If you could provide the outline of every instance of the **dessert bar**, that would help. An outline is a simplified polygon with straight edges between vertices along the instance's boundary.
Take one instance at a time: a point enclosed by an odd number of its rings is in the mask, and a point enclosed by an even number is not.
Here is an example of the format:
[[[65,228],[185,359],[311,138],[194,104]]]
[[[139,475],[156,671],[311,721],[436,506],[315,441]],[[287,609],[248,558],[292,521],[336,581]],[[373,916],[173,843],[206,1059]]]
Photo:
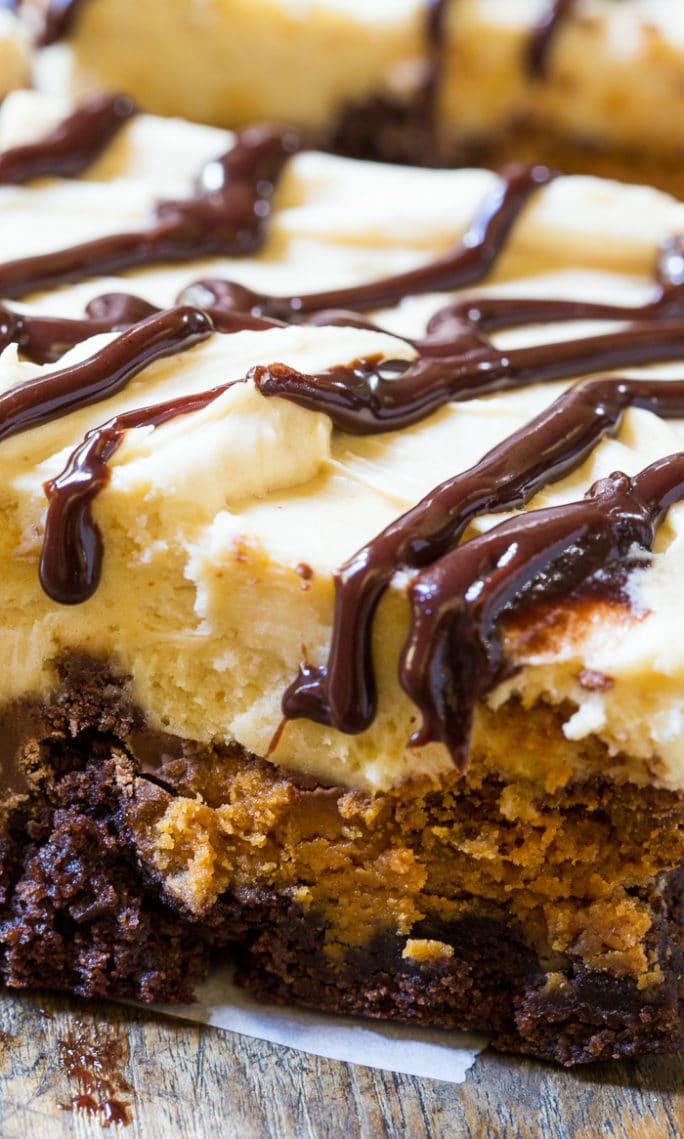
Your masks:
[[[40,41],[54,45],[41,54],[36,72],[40,86],[76,99],[111,90],[124,91],[147,110],[235,128],[257,121],[295,123],[320,144],[356,156],[432,164],[493,165],[513,158],[546,162],[566,172],[586,172],[649,182],[682,196],[684,15],[677,0],[376,0],[215,0],[210,4],[179,0],[58,0],[24,0],[21,9]]]

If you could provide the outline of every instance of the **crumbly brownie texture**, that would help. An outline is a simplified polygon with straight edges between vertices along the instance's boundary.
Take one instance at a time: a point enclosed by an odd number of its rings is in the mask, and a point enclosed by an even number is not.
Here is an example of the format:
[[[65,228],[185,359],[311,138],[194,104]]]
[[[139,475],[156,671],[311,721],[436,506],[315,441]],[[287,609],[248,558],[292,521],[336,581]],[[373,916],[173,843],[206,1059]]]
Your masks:
[[[188,1000],[212,958],[233,947],[240,981],[262,999],[413,1023],[494,1032],[494,1045],[570,1064],[672,1048],[679,1040],[678,982],[682,969],[682,855],[684,851],[684,801],[680,794],[592,779],[548,794],[522,780],[503,782],[487,772],[498,748],[545,747],[550,781],[576,745],[563,740],[556,715],[542,706],[524,715],[514,705],[482,734],[466,776],[457,776],[439,791],[426,784],[376,796],[297,779],[237,748],[209,747],[149,732],[127,696],[127,685],[84,657],[63,662],[61,684],[47,703],[21,709],[22,740],[14,770],[15,797],[4,813],[0,907],[0,970],[9,987],[41,984],[87,995],[123,995],[148,1000]]]

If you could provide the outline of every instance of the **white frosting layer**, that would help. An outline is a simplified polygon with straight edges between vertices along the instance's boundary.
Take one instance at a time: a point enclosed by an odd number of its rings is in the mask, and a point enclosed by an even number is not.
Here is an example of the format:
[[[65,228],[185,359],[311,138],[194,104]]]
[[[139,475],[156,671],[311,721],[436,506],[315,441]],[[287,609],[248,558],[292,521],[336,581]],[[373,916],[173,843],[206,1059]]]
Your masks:
[[[314,665],[325,660],[331,630],[334,570],[348,556],[443,479],[466,467],[554,399],[563,385],[553,384],[449,406],[407,431],[358,438],[331,431],[328,419],[259,395],[249,382],[234,385],[210,407],[157,428],[131,431],[112,461],[112,480],[94,506],[105,544],[103,580],[92,600],[69,608],[50,602],[38,583],[37,566],[46,504],[42,483],[59,472],[84,432],[122,410],[242,378],[253,364],[281,361],[307,372],[374,353],[410,358],[413,350],[397,336],[418,334],[445,296],[409,299],[375,317],[393,336],[353,329],[300,327],[220,336],[149,367],[118,396],[0,443],[0,561],[0,700],[44,693],[54,682],[54,660],[70,648],[113,658],[133,679],[134,694],[156,727],[193,738],[237,741],[256,753],[265,754],[281,720],[280,700],[303,655]],[[280,187],[266,246],[254,259],[216,260],[92,281],[30,299],[29,308],[48,313],[78,316],[92,296],[121,288],[168,306],[185,284],[202,276],[224,276],[273,293],[317,290],[370,279],[422,263],[454,243],[496,176],[483,171],[431,172],[370,166],[314,153],[292,159]],[[518,648],[521,671],[491,696],[493,706],[518,692],[524,700],[571,701],[565,732],[573,740],[595,733],[613,750],[630,754],[634,777],[684,788],[684,636],[679,636],[684,507],[677,507],[660,532],[653,566],[632,578],[635,613],[603,613],[544,650]],[[684,206],[658,192],[569,177],[539,191],[513,230],[507,252],[486,285],[497,294],[555,296],[639,304],[647,297],[657,245],[669,232],[684,232]],[[85,179],[0,189],[0,248],[7,259],[144,223],[157,196],[188,192],[200,162],[218,155],[229,142],[223,132],[142,117],[129,125]],[[286,766],[350,785],[386,787],[420,771],[437,773],[451,766],[443,747],[406,748],[417,714],[397,683],[397,661],[406,628],[405,578],[399,575],[380,607],[373,638],[380,693],[378,716],[369,730],[353,738],[304,720],[288,723],[273,758]],[[577,472],[540,495],[533,505],[577,499],[596,478],[618,468],[633,474],[657,456],[683,448],[684,422],[663,422],[646,412],[629,412],[617,438],[604,442]],[[55,113],[36,96],[15,95],[0,114],[0,139],[16,141],[40,135]],[[497,338],[509,346],[594,333],[596,324],[517,330]],[[0,358],[0,390],[51,370],[19,359],[13,345]],[[579,682],[583,669],[610,675],[612,686],[588,692]],[[84,358],[108,341],[101,338],[82,344],[63,360]],[[649,371],[664,377],[684,378],[684,361]]]

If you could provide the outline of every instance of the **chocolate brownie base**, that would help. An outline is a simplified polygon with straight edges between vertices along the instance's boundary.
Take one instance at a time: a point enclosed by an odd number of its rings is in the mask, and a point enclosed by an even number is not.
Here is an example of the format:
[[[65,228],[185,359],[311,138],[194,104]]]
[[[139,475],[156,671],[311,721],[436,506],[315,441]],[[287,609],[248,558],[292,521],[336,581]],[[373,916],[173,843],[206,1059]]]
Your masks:
[[[675,1048],[679,1041],[678,988],[682,970],[684,876],[680,867],[684,810],[679,796],[659,790],[603,787],[596,782],[560,793],[551,824],[502,820],[500,804],[508,789],[491,776],[473,776],[456,797],[452,790],[374,797],[306,783],[236,749],[204,747],[147,732],[125,686],[91,660],[71,660],[49,703],[21,707],[18,753],[8,733],[0,853],[0,972],[8,987],[52,987],[81,994],[186,1002],[213,958],[230,952],[236,958],[239,980],[261,999],[411,1023],[492,1032],[495,1046],[571,1064]],[[556,869],[555,939],[540,931],[540,908],[521,905],[539,858],[554,864],[550,833],[565,851]],[[578,847],[598,843],[601,833],[606,844],[588,864],[593,897],[578,898]],[[224,848],[214,835],[211,859],[200,860],[213,812],[221,819]],[[183,842],[191,849],[192,874],[177,870]],[[515,850],[535,849],[534,826],[543,837],[537,855],[515,858]],[[619,846],[623,885],[611,894]],[[605,864],[605,882],[594,880],[600,864]],[[460,853],[448,845],[459,832]]]

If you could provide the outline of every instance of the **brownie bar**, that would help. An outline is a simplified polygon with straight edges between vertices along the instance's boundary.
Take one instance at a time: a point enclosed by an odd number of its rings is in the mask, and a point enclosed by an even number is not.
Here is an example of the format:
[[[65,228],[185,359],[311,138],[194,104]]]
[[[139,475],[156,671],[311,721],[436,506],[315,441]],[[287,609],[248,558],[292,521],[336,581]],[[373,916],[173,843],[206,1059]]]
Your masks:
[[[552,164],[562,171],[645,181],[681,196],[681,48],[675,12],[646,10],[634,0],[551,0],[539,5],[520,0],[499,10],[478,0],[419,0],[383,14],[337,3],[295,13],[288,4],[217,6],[202,20],[195,20],[182,0],[163,10],[146,0],[135,4],[42,2],[45,43],[64,37],[69,66],[54,68],[39,59],[38,75],[50,91],[78,98],[107,89],[124,90],[154,113],[182,115],[230,128],[257,121],[286,121],[310,132],[318,143],[352,156],[411,163],[497,165],[511,157]],[[146,48],[150,41],[158,42],[167,67],[149,69]]]
[[[682,972],[683,796],[594,779],[524,806],[522,786],[498,780],[485,770],[486,756],[476,756],[457,798],[454,785],[374,798],[290,776],[238,748],[208,747],[149,732],[128,697],[126,683],[90,659],[64,660],[61,683],[48,702],[20,708],[20,745],[11,788],[5,789],[0,862],[0,971],[9,987],[53,987],[84,994],[186,1002],[213,958],[232,949],[241,982],[262,999],[418,1024],[492,1032],[496,1047],[572,1064],[671,1048],[679,1041],[678,982]],[[549,736],[554,718],[542,708],[535,716],[540,747],[547,733],[552,766],[560,743]],[[506,739],[515,739],[515,713],[507,710],[501,729]]]
[[[329,149],[342,155],[374,161],[455,168],[482,167],[497,169],[510,162],[543,163],[566,174],[578,174],[643,184],[658,188],[680,199],[684,198],[684,167],[681,153],[660,153],[599,140],[578,138],[551,131],[528,118],[509,122],[505,128],[485,135],[475,133],[445,142],[438,148],[432,123],[424,101],[416,100],[409,103],[379,94],[360,104],[350,104],[342,111],[324,143]]]

